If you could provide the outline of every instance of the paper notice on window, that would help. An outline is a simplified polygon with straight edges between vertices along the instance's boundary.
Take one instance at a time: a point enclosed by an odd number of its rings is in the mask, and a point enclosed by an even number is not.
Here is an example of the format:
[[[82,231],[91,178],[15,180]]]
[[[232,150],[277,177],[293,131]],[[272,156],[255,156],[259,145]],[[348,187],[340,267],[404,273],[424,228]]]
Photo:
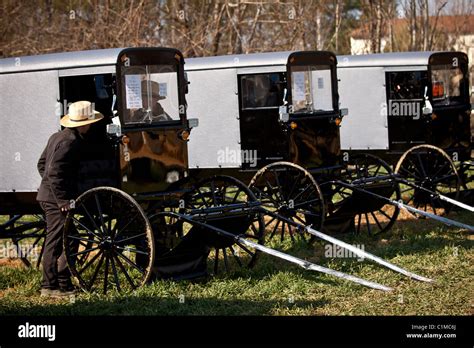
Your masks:
[[[143,107],[142,97],[141,84],[141,75],[125,75],[125,79],[126,101],[126,105],[127,109],[138,109]]]
[[[330,111],[333,109],[333,105],[331,83],[331,71],[327,69],[322,70],[316,70],[312,71],[312,80],[313,84],[312,89],[312,96],[315,110],[320,111]]]
[[[294,102],[303,101],[305,100],[306,96],[306,91],[305,93],[306,88],[305,79],[305,72],[293,72],[292,76],[293,80],[293,85],[292,98]]]

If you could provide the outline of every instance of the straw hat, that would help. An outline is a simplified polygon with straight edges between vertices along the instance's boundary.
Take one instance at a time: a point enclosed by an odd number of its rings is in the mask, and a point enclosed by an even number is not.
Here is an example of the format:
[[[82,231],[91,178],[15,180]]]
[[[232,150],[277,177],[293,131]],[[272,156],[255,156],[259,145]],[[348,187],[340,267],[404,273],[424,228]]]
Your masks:
[[[68,109],[69,113],[61,118],[60,124],[64,127],[71,128],[78,127],[90,124],[96,122],[100,120],[104,117],[100,112],[93,110],[91,102],[87,101],[79,101],[71,104]]]

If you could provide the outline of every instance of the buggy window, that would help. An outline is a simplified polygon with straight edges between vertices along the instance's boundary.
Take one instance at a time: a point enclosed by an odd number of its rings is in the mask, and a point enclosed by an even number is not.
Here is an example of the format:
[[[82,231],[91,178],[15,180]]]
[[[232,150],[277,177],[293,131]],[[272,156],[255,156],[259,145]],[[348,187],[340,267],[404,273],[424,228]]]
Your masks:
[[[125,124],[143,124],[158,123],[166,121],[179,121],[178,75],[176,66],[170,65],[148,65],[144,66],[123,67],[123,76],[124,120]]]
[[[406,71],[400,72],[391,72],[387,73],[387,84],[389,88],[388,92],[389,96],[388,100],[420,100],[424,98],[424,92],[427,85],[427,71]]]
[[[433,100],[436,104],[443,104],[447,105],[454,101],[460,101],[463,88],[464,79],[464,75],[459,67],[454,67],[450,64],[443,65],[435,65],[431,67],[432,92]]]
[[[282,91],[283,87],[281,83],[281,77],[279,73],[271,73],[267,74],[259,74],[242,76],[241,81],[242,109],[269,108],[275,108],[283,104],[283,100],[282,102],[283,95]]]
[[[291,69],[291,91],[293,111],[295,113],[307,113],[333,111],[332,89],[331,68],[329,65],[317,65],[315,66],[293,66]]]

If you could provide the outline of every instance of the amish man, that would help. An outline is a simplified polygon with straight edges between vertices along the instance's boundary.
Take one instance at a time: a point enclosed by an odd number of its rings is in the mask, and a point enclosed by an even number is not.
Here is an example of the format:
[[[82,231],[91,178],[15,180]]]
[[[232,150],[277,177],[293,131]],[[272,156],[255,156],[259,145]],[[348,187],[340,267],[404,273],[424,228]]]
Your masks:
[[[160,93],[160,88],[159,83],[149,80],[143,80],[141,83],[142,101],[144,101],[146,107],[141,108],[136,110],[131,114],[131,122],[148,122],[171,121],[173,120],[169,114],[167,114],[160,103],[160,100],[166,99],[166,96],[162,96]],[[150,95],[150,99],[148,98],[148,94]]]
[[[60,122],[64,129],[51,136],[40,158],[37,166],[42,179],[37,198],[46,216],[47,232],[44,244],[43,265],[43,276],[41,296],[59,297],[70,295],[74,293],[69,271],[63,249],[63,227],[67,213],[71,208],[71,201],[77,197],[78,193],[77,189],[79,165],[79,156],[84,135],[88,132],[92,124],[102,119],[103,115],[93,109],[91,103],[87,101],[79,101],[69,105],[69,114],[64,116]]]

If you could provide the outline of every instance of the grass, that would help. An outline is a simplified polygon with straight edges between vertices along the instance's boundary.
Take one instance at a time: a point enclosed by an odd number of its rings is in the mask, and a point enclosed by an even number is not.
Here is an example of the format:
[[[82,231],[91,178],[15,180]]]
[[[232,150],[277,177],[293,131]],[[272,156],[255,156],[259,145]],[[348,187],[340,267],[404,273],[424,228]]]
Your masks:
[[[365,250],[416,273],[436,279],[436,284],[416,282],[368,261],[359,262],[356,258],[332,259],[324,257],[324,243],[317,243],[312,247],[296,244],[272,242],[271,246],[280,248],[300,257],[304,257],[319,264],[393,287],[394,291],[388,293],[370,289],[356,284],[318,273],[307,271],[267,255],[262,255],[253,270],[240,271],[230,275],[217,276],[201,282],[180,281],[158,281],[132,292],[118,294],[113,292],[106,295],[81,293],[73,301],[41,298],[39,294],[41,272],[34,268],[26,268],[17,260],[1,260],[0,269],[0,315],[7,315],[468,315],[473,314],[474,255],[472,235],[457,228],[449,228],[432,220],[400,220],[389,233],[378,238],[349,235],[337,237],[351,243],[364,245]],[[450,218],[474,225],[474,215],[468,213],[452,212]]]

